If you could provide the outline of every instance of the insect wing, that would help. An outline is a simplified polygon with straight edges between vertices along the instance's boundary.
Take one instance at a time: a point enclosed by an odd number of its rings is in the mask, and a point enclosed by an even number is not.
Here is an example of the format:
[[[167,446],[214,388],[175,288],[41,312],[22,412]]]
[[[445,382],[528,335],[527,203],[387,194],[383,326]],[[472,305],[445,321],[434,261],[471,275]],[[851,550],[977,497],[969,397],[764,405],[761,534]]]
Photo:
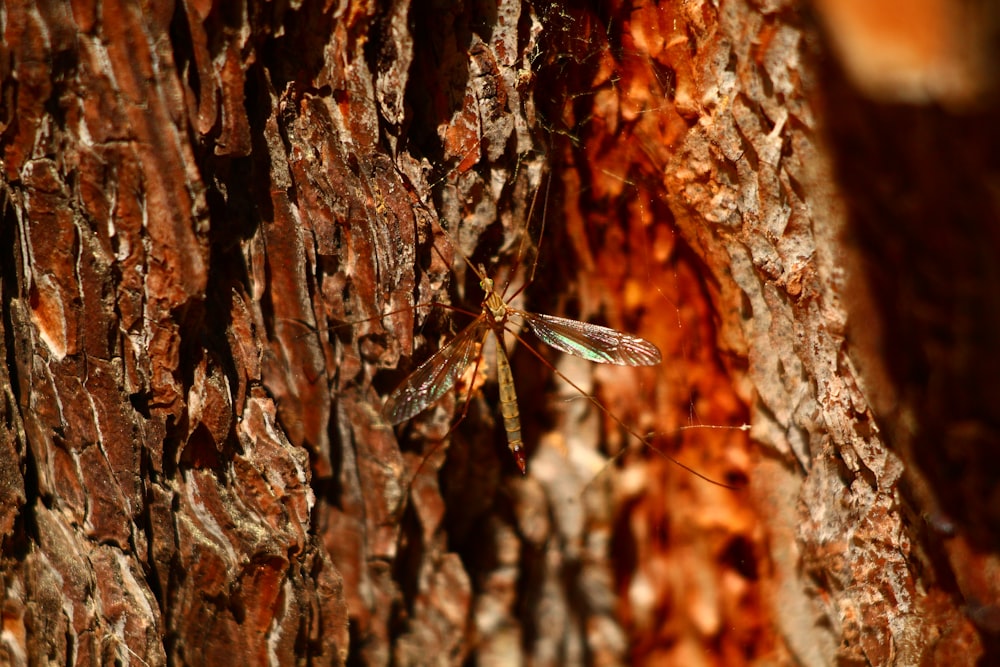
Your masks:
[[[596,362],[632,366],[645,366],[659,364],[662,358],[659,349],[649,341],[610,328],[565,318],[521,311],[516,312],[522,316],[539,339],[558,350]]]
[[[388,398],[383,409],[383,415],[392,424],[397,424],[412,418],[437,401],[454,385],[457,379],[468,367],[479,351],[478,345],[484,337],[486,330],[485,318],[480,317],[416,369]]]

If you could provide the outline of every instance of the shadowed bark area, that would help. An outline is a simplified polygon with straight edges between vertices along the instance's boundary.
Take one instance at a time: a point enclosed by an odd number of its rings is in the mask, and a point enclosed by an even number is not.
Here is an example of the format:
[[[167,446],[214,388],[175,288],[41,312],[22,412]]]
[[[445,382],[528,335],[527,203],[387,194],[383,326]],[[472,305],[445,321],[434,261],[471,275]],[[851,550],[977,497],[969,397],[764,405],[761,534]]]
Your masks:
[[[870,101],[874,86],[850,55],[852,31],[833,5],[724,2],[586,7],[508,2],[464,6],[187,3],[150,7],[6,2],[0,68],[0,133],[4,196],[1,229],[0,577],[4,598],[0,656],[8,664],[759,664],[989,664],[998,651],[995,408],[996,258],[995,114],[987,69],[956,68],[966,79],[927,77],[940,98]],[[521,308],[603,324],[655,342],[665,361],[656,367],[602,366],[557,353],[522,332],[508,337],[529,472],[520,477],[505,444],[492,351],[436,405],[395,428],[380,415],[384,396],[480,312],[479,263]],[[734,488],[712,485],[669,460]]]

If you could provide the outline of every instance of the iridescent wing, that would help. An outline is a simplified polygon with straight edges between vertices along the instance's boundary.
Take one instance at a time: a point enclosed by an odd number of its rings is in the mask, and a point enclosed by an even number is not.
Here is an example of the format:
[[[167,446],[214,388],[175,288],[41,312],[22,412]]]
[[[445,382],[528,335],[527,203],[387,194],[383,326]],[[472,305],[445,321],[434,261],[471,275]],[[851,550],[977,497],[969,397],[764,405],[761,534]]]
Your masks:
[[[383,409],[383,416],[392,424],[397,424],[412,418],[437,401],[451,388],[479,353],[479,345],[489,329],[484,316],[480,316],[446,345],[428,359],[403,381],[399,387],[388,397]]]
[[[558,350],[596,362],[632,366],[645,366],[658,364],[661,360],[661,354],[658,348],[647,340],[606,327],[570,319],[522,311],[513,311],[523,318],[539,339]]]

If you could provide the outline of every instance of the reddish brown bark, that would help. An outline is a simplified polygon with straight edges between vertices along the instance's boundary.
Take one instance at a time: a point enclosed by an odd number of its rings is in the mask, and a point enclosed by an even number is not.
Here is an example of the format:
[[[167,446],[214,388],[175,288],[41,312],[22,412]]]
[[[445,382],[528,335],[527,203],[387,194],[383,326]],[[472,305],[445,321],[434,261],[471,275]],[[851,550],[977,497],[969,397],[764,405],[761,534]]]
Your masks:
[[[971,664],[997,656],[995,390],[996,207],[987,176],[995,171],[995,116],[984,71],[970,65],[943,101],[965,113],[866,99],[826,53],[827,37],[849,34],[825,3],[826,35],[799,4],[687,3],[583,9],[554,4],[465,7],[179,4],[172,8],[76,3],[66,7],[7,2],[0,74],[4,208],[0,254],[3,339],[0,498],[5,662],[168,664],[461,664]],[[598,366],[541,350],[559,371],[599,398],[607,413],[580,399],[520,342],[512,354],[530,470],[522,479],[506,450],[493,382],[464,381],[436,407],[395,429],[379,416],[383,396],[468,321],[430,301],[478,311],[478,283],[463,255],[505,284],[535,278],[520,298],[525,308],[607,324],[654,341],[666,360],[654,369]],[[736,490],[708,484],[659,455],[663,453]],[[642,446],[625,429],[654,435]]]

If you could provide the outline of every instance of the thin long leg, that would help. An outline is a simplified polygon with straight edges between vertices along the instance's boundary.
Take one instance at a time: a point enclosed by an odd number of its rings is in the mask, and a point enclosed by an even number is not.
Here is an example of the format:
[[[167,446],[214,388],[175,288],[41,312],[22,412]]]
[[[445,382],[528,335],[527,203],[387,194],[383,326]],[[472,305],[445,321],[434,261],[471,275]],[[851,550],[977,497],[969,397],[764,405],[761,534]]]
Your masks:
[[[660,456],[708,483],[732,490],[739,490],[739,487],[726,484],[712,479],[688,466],[655,447],[644,437],[640,436],[605,406],[595,397],[589,394],[551,364],[535,349],[525,341],[514,331],[509,332],[537,358],[555,373],[560,378],[632,436],[651,450]]]
[[[501,294],[505,302],[509,302],[515,298],[533,283],[537,267],[545,228],[547,221],[547,208],[551,182],[551,174],[547,174],[546,179],[545,192],[542,210],[542,221],[537,242],[535,248],[535,254],[529,274],[523,283],[511,294],[507,296],[506,291],[509,284],[505,285]],[[537,189],[529,209],[528,218],[529,230],[530,228],[530,223],[537,200],[538,192]],[[522,241],[518,251],[518,257],[521,257],[524,249],[524,239],[528,237],[527,232],[522,237]]]

